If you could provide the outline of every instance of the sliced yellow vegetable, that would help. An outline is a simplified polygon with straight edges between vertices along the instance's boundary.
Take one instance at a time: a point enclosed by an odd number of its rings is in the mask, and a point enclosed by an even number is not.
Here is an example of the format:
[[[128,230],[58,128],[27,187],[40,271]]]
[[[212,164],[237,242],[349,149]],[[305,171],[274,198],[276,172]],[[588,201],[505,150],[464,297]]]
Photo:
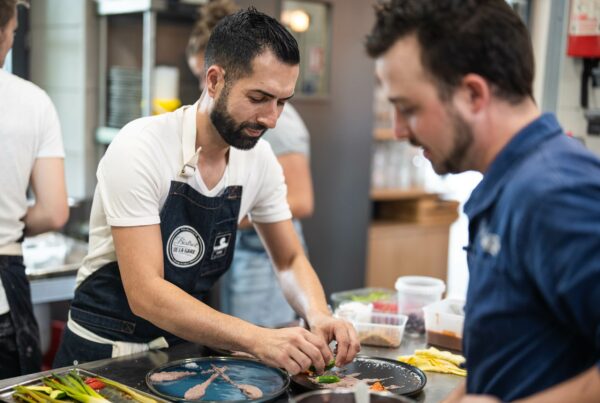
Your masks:
[[[51,387],[45,386],[41,386],[33,385],[31,386],[25,386],[26,389],[42,392],[48,394],[50,394],[51,393],[53,389]]]
[[[445,351],[441,351],[432,347],[426,350],[416,350],[414,355],[400,356],[398,360],[417,367],[424,371],[443,373],[452,374],[462,376],[466,376],[467,372],[465,369],[458,367],[466,360],[462,356]]]
[[[62,399],[68,396],[66,394],[64,391],[58,390],[54,390],[50,393],[50,397],[53,399]]]

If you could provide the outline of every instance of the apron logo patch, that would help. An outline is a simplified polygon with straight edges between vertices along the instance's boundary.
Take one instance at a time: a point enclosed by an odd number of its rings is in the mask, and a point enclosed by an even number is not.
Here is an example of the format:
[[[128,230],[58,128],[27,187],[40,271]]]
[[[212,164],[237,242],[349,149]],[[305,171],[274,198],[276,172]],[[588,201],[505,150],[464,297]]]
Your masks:
[[[171,264],[177,267],[184,268],[193,266],[203,258],[205,251],[204,241],[196,230],[190,226],[180,226],[172,232],[168,240],[166,248],[167,257]]]
[[[217,259],[222,257],[226,255],[230,242],[231,237],[231,233],[227,233],[225,234],[221,234],[216,237],[213,247],[213,251],[211,256],[211,260]]]

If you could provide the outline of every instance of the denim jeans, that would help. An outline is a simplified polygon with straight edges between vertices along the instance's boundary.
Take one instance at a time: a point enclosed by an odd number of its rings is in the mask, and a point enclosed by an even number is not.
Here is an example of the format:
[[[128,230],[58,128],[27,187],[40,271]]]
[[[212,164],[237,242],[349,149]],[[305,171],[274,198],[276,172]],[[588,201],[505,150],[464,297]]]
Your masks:
[[[14,377],[21,375],[19,363],[19,356],[17,348],[15,330],[9,313],[0,315],[0,379],[4,379]]]
[[[258,235],[254,230],[239,230],[234,257],[230,270],[224,274],[221,284],[220,292],[221,304],[221,311],[261,326],[276,327],[291,322],[296,318],[296,314],[285,298],[282,291],[270,259]],[[295,227],[302,241],[301,225],[295,221]]]

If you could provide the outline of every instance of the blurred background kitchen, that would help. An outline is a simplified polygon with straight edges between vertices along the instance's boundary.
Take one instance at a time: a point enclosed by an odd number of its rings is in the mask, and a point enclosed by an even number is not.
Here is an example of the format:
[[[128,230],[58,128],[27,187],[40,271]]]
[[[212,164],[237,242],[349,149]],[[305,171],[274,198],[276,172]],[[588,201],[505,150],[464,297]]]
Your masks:
[[[301,72],[293,102],[311,132],[311,163],[315,195],[314,215],[303,223],[310,257],[328,294],[368,287],[394,288],[398,277],[410,275],[432,276],[446,282],[446,296],[464,298],[468,281],[466,258],[462,248],[467,238],[467,223],[461,207],[481,177],[476,172],[438,177],[418,149],[394,139],[389,106],[377,87],[372,60],[365,56],[363,41],[373,22],[372,0],[238,0],[240,6],[254,5],[260,10],[280,18],[297,39],[301,50]],[[206,1],[162,0],[31,0],[29,10],[21,9],[15,43],[4,68],[41,86],[49,95],[57,108],[62,127],[66,154],[66,175],[71,207],[71,218],[61,233],[45,234],[25,241],[24,255],[42,335],[42,348],[50,356],[58,338],[75,284],[75,272],[87,249],[88,221],[97,163],[121,126],[133,119],[195,102],[199,84],[186,65],[185,46],[197,16],[197,7]],[[569,14],[574,3],[595,5],[598,1],[540,0],[514,0],[510,2],[529,26],[537,59],[535,97],[542,110],[555,112],[566,131],[600,154],[600,118],[597,88],[600,82],[599,60],[568,56]],[[597,28],[600,15],[588,15]]]

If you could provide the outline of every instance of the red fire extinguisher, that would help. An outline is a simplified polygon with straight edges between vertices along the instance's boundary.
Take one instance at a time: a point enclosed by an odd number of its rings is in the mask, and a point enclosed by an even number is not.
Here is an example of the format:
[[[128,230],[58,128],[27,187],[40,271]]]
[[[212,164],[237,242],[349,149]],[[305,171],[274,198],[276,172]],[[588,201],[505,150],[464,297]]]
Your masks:
[[[600,0],[571,0],[567,51],[568,56],[583,58],[583,69],[581,81],[580,103],[583,108],[588,108],[588,83],[594,69],[597,68],[600,60]]]

